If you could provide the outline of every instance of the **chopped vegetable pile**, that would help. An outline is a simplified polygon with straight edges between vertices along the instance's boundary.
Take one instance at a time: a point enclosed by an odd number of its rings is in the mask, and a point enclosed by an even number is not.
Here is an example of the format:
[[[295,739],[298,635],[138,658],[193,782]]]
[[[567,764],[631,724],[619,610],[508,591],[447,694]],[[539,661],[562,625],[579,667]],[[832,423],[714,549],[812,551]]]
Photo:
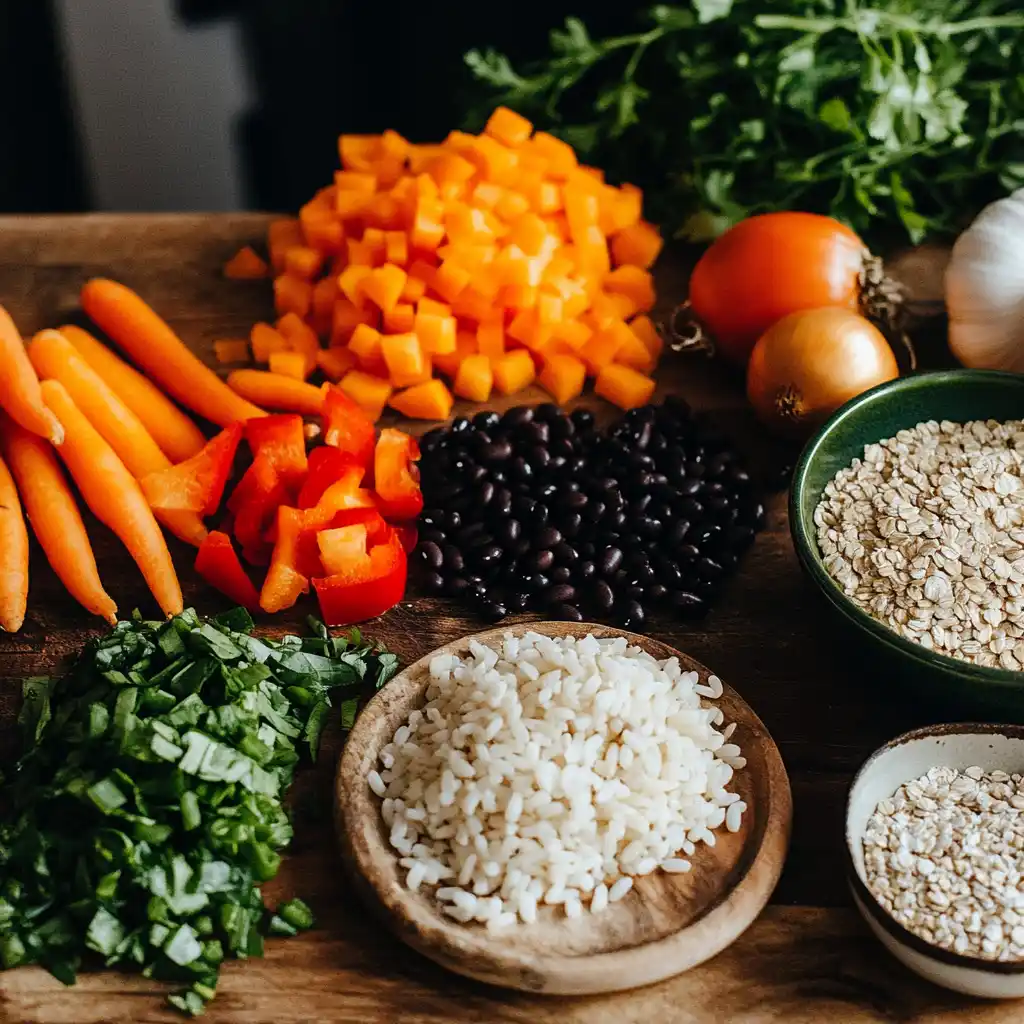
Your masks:
[[[468,53],[469,68],[492,89],[480,94],[480,111],[471,121],[482,124],[493,102],[502,102],[535,119],[613,175],[645,187],[653,215],[668,232],[705,240],[753,213],[790,208],[832,214],[876,246],[896,235],[916,242],[929,233],[954,233],[987,203],[1024,184],[1022,39],[1024,17],[1018,0],[693,0],[650,6],[637,32],[593,39],[577,18],[550,34],[550,56],[518,70],[496,51]]]
[[[644,403],[653,391],[652,373],[661,353],[661,340],[647,315],[656,300],[650,268],[663,244],[657,229],[642,219],[642,191],[631,185],[609,186],[600,170],[579,164],[573,148],[505,107],[496,109],[479,136],[454,131],[439,145],[414,145],[391,130],[377,136],[340,136],[341,171],[293,218],[271,223],[268,244],[279,322],[254,326],[251,336],[252,357],[271,371],[234,370],[227,382],[240,396],[263,407],[305,411],[318,392],[304,380],[319,369],[376,419],[388,404],[405,416],[441,420],[449,416],[454,395],[482,403],[493,393],[514,394],[536,381],[561,404],[581,394],[587,377],[596,378],[596,392],[626,409]],[[224,268],[233,279],[257,277],[265,267],[252,249],[242,249]],[[235,360],[236,349],[222,344],[225,360]]]
[[[291,935],[312,925],[311,911],[297,898],[272,911],[264,906],[258,886],[274,876],[293,831],[282,801],[303,749],[314,758],[331,699],[342,698],[342,720],[351,725],[360,693],[383,685],[397,670],[397,656],[363,640],[358,631],[335,639],[317,622],[312,638],[257,639],[250,634],[252,620],[241,608],[206,622],[189,609],[167,622],[125,621],[88,646],[72,673],[58,682],[40,678],[25,680],[22,717],[27,747],[6,788],[8,801],[0,831],[0,960],[4,968],[38,962],[69,985],[86,959],[136,969],[151,977],[183,983],[185,989],[169,997],[173,1006],[196,1016],[214,996],[222,961],[262,955],[265,935]]]

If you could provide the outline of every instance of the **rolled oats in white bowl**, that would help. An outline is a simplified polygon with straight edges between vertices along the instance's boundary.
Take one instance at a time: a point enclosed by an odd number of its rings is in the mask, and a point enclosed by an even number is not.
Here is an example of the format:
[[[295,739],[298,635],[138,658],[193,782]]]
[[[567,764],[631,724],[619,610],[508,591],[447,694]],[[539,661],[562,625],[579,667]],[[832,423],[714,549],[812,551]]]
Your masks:
[[[1024,664],[1024,421],[932,422],[925,422],[864,448],[864,454],[827,483],[813,516],[825,569],[852,602],[903,637],[946,656],[982,666],[1021,671]]]

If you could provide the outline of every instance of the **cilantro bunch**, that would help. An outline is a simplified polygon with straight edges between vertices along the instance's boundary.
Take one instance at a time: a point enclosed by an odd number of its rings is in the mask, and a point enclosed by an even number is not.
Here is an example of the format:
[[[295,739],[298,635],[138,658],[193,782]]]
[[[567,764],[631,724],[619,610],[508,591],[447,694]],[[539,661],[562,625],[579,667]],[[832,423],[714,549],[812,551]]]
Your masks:
[[[511,106],[573,144],[584,159],[646,188],[651,214],[671,233],[695,240],[709,239],[750,214],[783,208],[830,213],[876,244],[957,232],[984,204],[1024,184],[1024,14],[1017,0],[693,0],[649,8],[643,32],[593,40],[580,20],[572,18],[550,36],[550,57],[519,71],[500,53],[472,51],[465,58],[475,77],[490,88],[470,118],[477,125],[496,102]]]
[[[303,750],[314,758],[331,697],[342,699],[342,717],[350,726],[360,694],[381,687],[397,670],[397,656],[364,642],[356,629],[346,637],[333,637],[317,622],[311,638],[258,639],[250,635],[252,621],[242,608],[208,622],[189,610],[167,622],[125,621],[87,647],[71,674],[62,680],[30,679],[25,682],[22,720],[27,748],[5,787],[4,819],[0,823],[0,963],[5,968],[38,962],[69,985],[84,960],[142,970],[142,974],[186,985],[169,999],[180,1010],[197,1016],[215,993],[220,964],[226,959],[262,956],[265,935],[291,935],[312,925],[311,911],[297,899],[273,911],[265,908],[258,886],[274,876],[293,832],[282,800]]]

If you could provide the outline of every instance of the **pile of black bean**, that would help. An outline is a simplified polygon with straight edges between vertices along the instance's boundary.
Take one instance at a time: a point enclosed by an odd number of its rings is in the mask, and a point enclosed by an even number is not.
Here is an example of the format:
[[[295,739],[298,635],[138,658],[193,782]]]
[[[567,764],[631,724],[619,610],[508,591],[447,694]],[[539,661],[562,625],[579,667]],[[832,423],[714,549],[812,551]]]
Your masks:
[[[648,609],[661,606],[689,619],[703,615],[764,522],[765,510],[737,453],[722,436],[696,420],[686,402],[670,397],[664,404],[631,410],[603,434],[596,428],[592,412],[580,409],[568,414],[551,404],[516,407],[504,413],[483,412],[429,432],[421,440],[421,479],[425,500],[416,559],[424,568],[426,591],[459,599],[489,622],[526,609],[564,620],[596,619],[635,629],[643,626]]]

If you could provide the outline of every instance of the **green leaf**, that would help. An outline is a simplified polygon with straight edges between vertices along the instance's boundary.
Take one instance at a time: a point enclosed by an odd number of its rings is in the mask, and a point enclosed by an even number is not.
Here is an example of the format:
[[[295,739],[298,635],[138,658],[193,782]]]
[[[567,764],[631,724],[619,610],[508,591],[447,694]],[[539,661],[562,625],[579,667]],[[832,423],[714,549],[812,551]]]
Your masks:
[[[693,6],[697,14],[698,20],[701,24],[705,24],[726,18],[730,15],[733,7],[733,0],[692,0]]]
[[[54,683],[49,677],[27,677],[22,684],[22,696],[23,700],[18,719],[24,742],[32,746],[38,742],[51,718],[50,701]]]
[[[163,947],[163,952],[172,962],[185,967],[200,957],[202,953],[202,948],[193,929],[188,924],[182,924],[174,933]]]
[[[119,919],[102,907],[96,911],[89,924],[85,938],[85,943],[89,948],[106,956],[112,955],[125,937],[125,930]]]

